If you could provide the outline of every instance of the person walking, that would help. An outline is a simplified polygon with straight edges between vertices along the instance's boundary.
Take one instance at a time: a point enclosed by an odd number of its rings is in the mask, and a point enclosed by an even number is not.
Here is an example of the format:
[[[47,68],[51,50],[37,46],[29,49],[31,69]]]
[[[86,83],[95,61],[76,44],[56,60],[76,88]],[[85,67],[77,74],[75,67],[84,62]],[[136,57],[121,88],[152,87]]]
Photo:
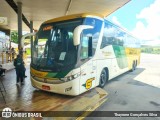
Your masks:
[[[16,72],[16,75],[17,83],[15,84],[20,85],[20,81],[23,86],[24,82],[23,79],[24,81],[24,67],[25,69],[24,64],[22,57],[19,55],[18,54],[16,59],[14,59],[14,64]]]

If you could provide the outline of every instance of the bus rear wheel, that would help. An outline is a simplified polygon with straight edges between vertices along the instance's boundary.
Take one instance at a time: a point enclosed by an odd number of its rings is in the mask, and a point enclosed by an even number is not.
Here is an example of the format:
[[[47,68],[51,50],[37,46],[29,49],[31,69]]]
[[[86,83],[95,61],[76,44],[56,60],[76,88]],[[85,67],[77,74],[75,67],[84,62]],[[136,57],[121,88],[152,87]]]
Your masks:
[[[99,87],[103,88],[108,80],[108,74],[105,69],[103,69],[100,76],[100,80]]]
[[[131,72],[133,72],[136,68],[136,62],[134,61],[133,60]]]

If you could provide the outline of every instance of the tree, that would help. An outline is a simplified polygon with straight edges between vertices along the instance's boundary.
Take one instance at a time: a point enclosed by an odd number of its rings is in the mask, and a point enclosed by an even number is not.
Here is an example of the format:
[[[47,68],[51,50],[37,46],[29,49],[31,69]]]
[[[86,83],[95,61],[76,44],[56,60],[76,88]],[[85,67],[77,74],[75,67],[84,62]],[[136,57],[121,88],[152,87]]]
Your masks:
[[[13,42],[18,44],[18,32],[16,31],[11,31],[11,42]]]

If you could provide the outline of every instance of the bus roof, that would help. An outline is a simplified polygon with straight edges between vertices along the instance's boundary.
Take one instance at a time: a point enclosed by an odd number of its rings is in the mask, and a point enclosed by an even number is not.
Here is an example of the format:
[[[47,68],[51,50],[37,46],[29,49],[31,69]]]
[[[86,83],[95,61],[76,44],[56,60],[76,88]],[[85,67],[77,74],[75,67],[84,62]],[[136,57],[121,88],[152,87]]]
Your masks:
[[[103,19],[105,17],[103,15],[96,13],[79,13],[81,14],[76,14],[68,15],[56,18],[45,21],[43,24],[55,22],[67,20],[78,18],[91,17],[95,17],[95,16]]]

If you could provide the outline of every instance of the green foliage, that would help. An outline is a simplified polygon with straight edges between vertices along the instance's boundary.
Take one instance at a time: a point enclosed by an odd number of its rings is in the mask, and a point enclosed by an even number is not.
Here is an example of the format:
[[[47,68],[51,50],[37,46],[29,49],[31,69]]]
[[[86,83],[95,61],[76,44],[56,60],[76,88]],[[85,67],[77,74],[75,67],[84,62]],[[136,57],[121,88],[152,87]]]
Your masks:
[[[145,53],[156,54],[160,54],[160,46],[142,46],[141,51],[141,52]]]
[[[16,31],[11,31],[11,41],[18,44],[18,32]]]
[[[31,55],[31,51],[30,48],[26,48],[26,53],[27,55]]]

